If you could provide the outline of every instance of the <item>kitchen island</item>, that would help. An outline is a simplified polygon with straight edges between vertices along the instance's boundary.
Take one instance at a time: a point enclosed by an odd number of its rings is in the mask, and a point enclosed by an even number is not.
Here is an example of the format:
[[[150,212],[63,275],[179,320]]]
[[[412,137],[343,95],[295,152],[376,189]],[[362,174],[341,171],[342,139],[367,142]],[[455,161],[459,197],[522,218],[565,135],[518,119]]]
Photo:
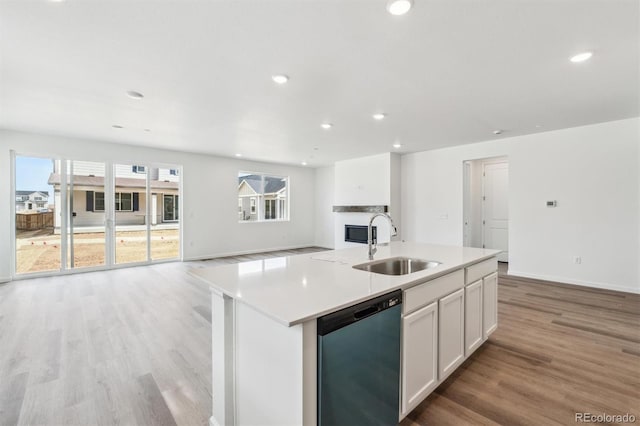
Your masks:
[[[386,275],[354,269],[353,266],[369,262],[366,248],[362,247],[269,259],[195,270],[191,273],[209,283],[212,293],[213,414],[210,420],[211,425],[317,425],[317,318],[397,290],[403,293],[402,315],[401,374],[398,421],[417,405],[487,339],[497,326],[497,250],[398,242],[384,246],[379,246],[375,259],[408,257],[438,262],[437,266],[404,275]]]

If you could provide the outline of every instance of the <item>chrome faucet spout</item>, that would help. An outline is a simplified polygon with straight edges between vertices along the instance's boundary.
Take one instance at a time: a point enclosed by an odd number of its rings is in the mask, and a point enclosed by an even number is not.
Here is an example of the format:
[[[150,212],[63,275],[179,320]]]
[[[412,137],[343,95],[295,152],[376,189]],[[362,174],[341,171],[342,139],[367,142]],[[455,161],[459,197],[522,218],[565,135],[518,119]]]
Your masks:
[[[385,217],[389,221],[391,228],[391,236],[397,236],[397,229],[393,222],[392,218],[388,214],[384,213],[375,213],[370,219],[368,227],[368,256],[369,260],[374,260],[374,255],[377,251],[377,241],[374,245],[373,236],[373,229],[372,225],[374,220],[378,217]]]

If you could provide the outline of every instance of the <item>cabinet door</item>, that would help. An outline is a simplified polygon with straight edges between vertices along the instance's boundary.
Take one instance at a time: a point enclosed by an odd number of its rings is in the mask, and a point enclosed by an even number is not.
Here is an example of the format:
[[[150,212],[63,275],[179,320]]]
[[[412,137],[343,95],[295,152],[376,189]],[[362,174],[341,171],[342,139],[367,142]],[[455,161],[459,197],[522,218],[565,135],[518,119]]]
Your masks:
[[[498,276],[496,272],[483,279],[483,322],[484,338],[486,338],[497,329],[498,317],[498,288],[497,284]]]
[[[438,332],[438,303],[434,302],[403,318],[402,395],[402,418],[422,401],[435,387],[437,383],[437,354]]]
[[[461,364],[464,359],[464,289],[460,289],[454,293],[439,300],[439,317],[438,321],[439,325],[439,375],[438,379],[442,381]]]
[[[483,303],[482,280],[479,280],[474,283],[469,285],[465,288],[465,357],[467,357],[481,345],[484,340],[483,315]]]

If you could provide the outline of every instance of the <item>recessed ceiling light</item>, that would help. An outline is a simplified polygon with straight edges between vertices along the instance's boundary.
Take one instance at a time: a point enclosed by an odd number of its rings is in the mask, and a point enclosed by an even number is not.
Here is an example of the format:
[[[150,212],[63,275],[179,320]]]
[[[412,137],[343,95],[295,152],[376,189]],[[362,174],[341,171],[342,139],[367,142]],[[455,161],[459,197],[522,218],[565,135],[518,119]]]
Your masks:
[[[142,93],[135,91],[127,91],[127,96],[133,99],[140,100],[144,98],[144,96]]]
[[[396,143],[393,144],[393,147],[396,149],[398,149],[402,147],[402,145],[401,144],[396,142]]]
[[[390,0],[387,4],[387,11],[391,14],[397,16],[406,14],[410,10],[413,5],[413,0]]]
[[[586,61],[592,57],[593,53],[589,51],[585,52],[583,52],[575,55],[570,58],[570,61],[574,63],[580,63]]]
[[[272,78],[273,81],[278,84],[284,84],[288,82],[289,78],[287,75],[282,74],[280,75],[273,75]]]
[[[145,132],[149,132],[152,131],[148,128],[145,128],[144,130]]]
[[[304,161],[300,163],[302,164],[301,165],[305,166],[308,164],[306,163],[308,162]]]
[[[331,129],[333,125],[330,123],[324,123],[320,125],[322,126],[321,127],[326,130]]]
[[[119,129],[123,129],[124,127],[120,125],[112,125],[113,128]]]
[[[372,115],[375,120],[383,120],[386,116],[386,114],[384,113],[376,113]]]
[[[57,3],[61,3],[65,1],[66,0],[49,0],[50,2]]]
[[[503,130],[498,129],[496,130],[495,131],[494,129],[493,134],[498,135],[502,134],[503,132]]]
[[[242,154],[240,153],[236,153],[235,156],[238,157],[242,157]]]

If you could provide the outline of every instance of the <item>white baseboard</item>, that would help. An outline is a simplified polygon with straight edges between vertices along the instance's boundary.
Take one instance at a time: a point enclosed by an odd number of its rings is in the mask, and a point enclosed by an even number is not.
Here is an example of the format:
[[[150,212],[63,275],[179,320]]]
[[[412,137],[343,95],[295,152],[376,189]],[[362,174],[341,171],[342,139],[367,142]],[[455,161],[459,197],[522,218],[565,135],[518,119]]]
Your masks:
[[[183,261],[192,261],[213,259],[218,258],[225,257],[246,255],[260,253],[264,253],[285,250],[289,250],[305,248],[310,247],[317,247],[312,244],[303,244],[305,245],[285,246],[281,247],[267,248],[248,250],[233,252],[225,252],[208,255],[189,257],[184,256]]]
[[[640,288],[626,287],[611,285],[610,284],[593,282],[572,279],[570,278],[553,276],[534,274],[516,271],[509,269],[507,274],[513,276],[527,278],[542,280],[581,286],[602,289],[636,294],[640,294]]]
[[[7,283],[11,281],[11,278],[9,277],[0,277],[0,283]]]

